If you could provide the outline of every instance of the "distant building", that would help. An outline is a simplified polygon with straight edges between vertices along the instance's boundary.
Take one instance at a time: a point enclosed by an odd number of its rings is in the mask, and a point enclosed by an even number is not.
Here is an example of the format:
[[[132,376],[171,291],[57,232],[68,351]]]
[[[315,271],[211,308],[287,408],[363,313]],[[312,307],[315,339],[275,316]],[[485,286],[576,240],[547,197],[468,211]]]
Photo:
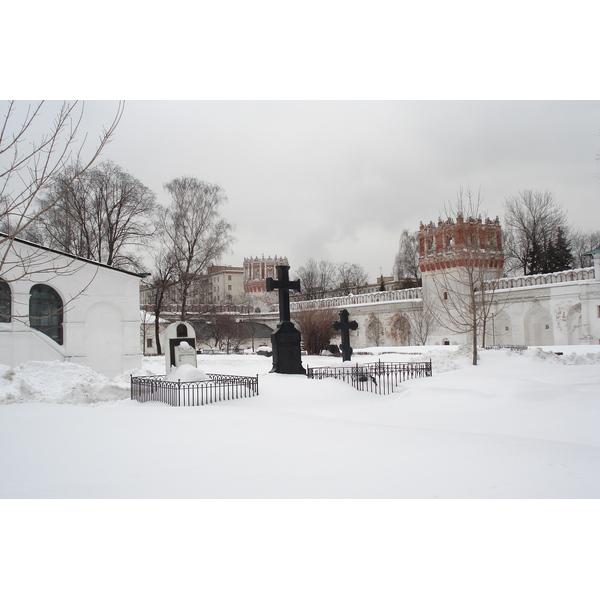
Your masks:
[[[244,275],[243,267],[221,266],[209,266],[206,273],[194,277],[188,291],[187,304],[189,312],[204,311],[215,305],[223,305],[238,306],[245,302],[245,296],[243,279]],[[176,282],[166,293],[163,305],[164,311],[178,312],[181,302],[180,287]],[[140,290],[141,307],[151,310],[153,297],[152,288],[143,284]]]
[[[262,258],[256,257],[244,258],[243,270],[244,276],[244,291],[248,294],[259,294],[266,293],[266,285],[265,281],[267,277],[277,278],[276,267],[282,265],[289,265],[287,257],[278,257],[276,254],[274,258],[269,257],[265,258],[263,254]]]
[[[201,278],[200,287],[206,282],[206,299],[208,304],[243,304],[245,292],[244,285],[244,270],[242,267],[220,266],[210,266],[208,270],[207,274]]]

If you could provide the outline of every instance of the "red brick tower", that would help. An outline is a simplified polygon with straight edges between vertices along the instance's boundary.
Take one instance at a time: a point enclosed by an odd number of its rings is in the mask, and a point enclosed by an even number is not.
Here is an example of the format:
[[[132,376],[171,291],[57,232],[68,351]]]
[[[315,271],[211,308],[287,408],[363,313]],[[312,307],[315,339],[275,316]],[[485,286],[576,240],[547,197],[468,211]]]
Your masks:
[[[419,267],[424,276],[441,270],[469,266],[490,270],[490,278],[498,277],[504,264],[504,256],[502,246],[502,233],[498,217],[493,221],[487,218],[483,222],[481,217],[464,219],[459,213],[455,221],[449,218],[444,223],[439,219],[437,225],[431,222],[427,225],[421,224],[419,230]]]
[[[278,257],[276,254],[274,258],[269,257],[265,258],[263,254],[262,258],[256,257],[244,258],[244,289],[245,293],[261,294],[266,292],[266,285],[265,281],[267,277],[277,277],[276,272],[276,266],[289,264],[287,257]]]

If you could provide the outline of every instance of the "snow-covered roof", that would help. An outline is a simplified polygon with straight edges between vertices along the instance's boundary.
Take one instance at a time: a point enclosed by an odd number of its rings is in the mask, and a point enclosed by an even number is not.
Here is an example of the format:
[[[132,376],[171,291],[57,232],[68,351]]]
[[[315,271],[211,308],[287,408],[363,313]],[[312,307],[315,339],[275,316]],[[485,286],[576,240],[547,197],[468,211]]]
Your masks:
[[[146,310],[140,310],[140,314],[141,322],[145,324],[148,324],[155,323],[155,316],[153,313],[145,311]],[[159,323],[170,324],[170,321],[167,320],[162,318],[159,318]]]

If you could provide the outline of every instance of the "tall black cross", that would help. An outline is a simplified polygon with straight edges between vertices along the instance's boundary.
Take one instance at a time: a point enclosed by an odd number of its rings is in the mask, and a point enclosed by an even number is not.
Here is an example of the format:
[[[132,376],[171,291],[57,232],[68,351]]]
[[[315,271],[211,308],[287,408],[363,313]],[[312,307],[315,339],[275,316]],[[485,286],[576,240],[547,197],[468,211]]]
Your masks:
[[[350,343],[349,331],[358,329],[358,325],[356,321],[349,322],[349,312],[345,309],[339,312],[340,320],[333,323],[332,326],[335,331],[341,331],[341,337],[342,341],[341,345],[343,362],[351,360],[352,350]]]
[[[278,265],[277,267],[278,281],[268,276],[266,279],[266,291],[269,292],[278,289],[279,291],[279,304],[280,322],[286,322],[291,321],[289,293],[289,290],[293,290],[300,291],[300,280],[292,281],[289,280],[289,271],[290,267],[286,265]]]

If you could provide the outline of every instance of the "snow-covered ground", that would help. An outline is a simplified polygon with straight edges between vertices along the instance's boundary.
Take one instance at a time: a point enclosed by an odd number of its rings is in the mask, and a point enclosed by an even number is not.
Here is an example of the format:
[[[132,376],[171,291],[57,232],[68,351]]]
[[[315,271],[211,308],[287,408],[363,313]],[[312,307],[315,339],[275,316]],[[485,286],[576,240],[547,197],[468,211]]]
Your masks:
[[[471,366],[469,354],[461,349],[440,346],[424,348],[370,349],[371,354],[354,354],[354,362],[422,360],[432,358],[434,377],[407,381],[388,397],[357,391],[343,382],[269,373],[272,359],[260,356],[199,356],[199,366],[208,373],[259,375],[259,396],[192,408],[175,408],[156,403],[141,404],[129,398],[129,373],[111,380],[71,363],[26,363],[12,370],[0,365],[0,497],[9,498],[596,498],[600,495],[600,349],[596,346],[531,349],[523,353],[482,350],[478,367]],[[304,366],[341,365],[339,357],[303,357]],[[145,358],[143,373],[163,373],[163,357]]]

